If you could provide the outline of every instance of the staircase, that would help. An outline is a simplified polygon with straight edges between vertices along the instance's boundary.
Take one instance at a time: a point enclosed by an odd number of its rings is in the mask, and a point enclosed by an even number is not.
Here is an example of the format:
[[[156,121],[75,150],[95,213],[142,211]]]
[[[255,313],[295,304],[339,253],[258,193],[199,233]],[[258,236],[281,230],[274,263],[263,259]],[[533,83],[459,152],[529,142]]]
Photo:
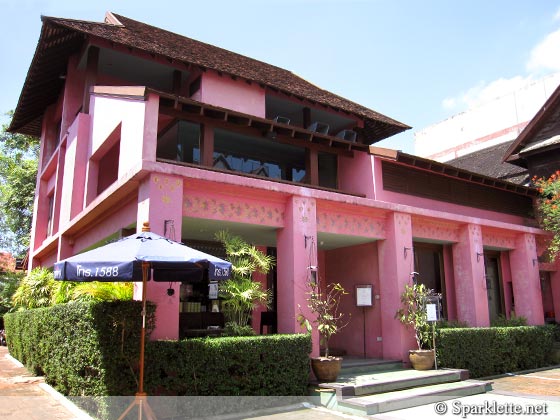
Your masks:
[[[466,396],[484,393],[491,390],[491,382],[468,380],[468,371],[447,369],[420,371],[402,368],[402,363],[397,361],[374,361],[361,359],[344,361],[342,370],[336,383],[315,383],[312,394],[319,397],[321,405],[343,412],[355,415],[370,415],[419,406]]]

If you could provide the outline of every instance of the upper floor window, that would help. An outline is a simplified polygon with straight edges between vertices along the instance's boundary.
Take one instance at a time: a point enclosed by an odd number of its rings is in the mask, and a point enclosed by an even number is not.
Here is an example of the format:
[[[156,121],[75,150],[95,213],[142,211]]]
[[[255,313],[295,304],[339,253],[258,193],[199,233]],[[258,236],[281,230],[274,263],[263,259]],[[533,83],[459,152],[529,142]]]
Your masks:
[[[178,121],[172,125],[159,136],[157,147],[157,157],[164,159],[174,160],[187,163],[200,163],[200,145],[201,129],[200,124],[184,121]]]
[[[305,148],[273,142],[267,139],[249,136],[216,128],[214,136],[214,167],[262,176],[269,178],[298,182],[302,182],[305,178]]]

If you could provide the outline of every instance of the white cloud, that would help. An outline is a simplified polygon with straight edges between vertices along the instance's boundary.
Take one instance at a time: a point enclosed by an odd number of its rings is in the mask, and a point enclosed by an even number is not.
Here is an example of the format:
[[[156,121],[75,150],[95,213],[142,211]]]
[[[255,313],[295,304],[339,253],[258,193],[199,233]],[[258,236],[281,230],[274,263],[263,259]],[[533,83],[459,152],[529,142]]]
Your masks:
[[[535,46],[531,52],[529,60],[526,67],[529,71],[536,72],[543,70],[547,70],[560,71],[560,54],[558,53],[560,50],[560,29],[549,34],[536,46]],[[560,10],[557,15],[560,20]]]
[[[475,86],[453,97],[445,98],[442,102],[442,107],[448,111],[457,111],[474,107],[494,99],[508,94],[525,86],[539,78],[539,76],[547,73],[560,71],[560,28],[548,35],[531,50],[526,66],[528,75],[524,76],[519,75],[508,79],[502,78],[489,82],[482,81]],[[560,21],[560,7],[554,15],[554,20]]]
[[[461,93],[455,97],[451,97],[445,98],[442,102],[443,109],[450,110],[468,108],[472,108],[492,100],[510,93],[525,86],[533,81],[533,77],[530,75],[525,77],[517,76],[508,79],[502,78],[488,83],[482,82],[466,91]]]

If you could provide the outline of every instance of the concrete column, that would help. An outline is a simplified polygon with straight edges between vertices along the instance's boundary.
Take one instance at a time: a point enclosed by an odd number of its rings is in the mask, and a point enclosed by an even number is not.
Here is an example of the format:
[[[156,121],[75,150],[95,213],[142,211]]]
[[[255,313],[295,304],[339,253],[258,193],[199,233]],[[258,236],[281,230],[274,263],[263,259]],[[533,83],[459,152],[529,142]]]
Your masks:
[[[544,323],[544,315],[543,311],[541,289],[535,237],[533,234],[521,234],[516,238],[515,249],[510,252],[510,261],[515,309],[515,314],[526,318],[529,325],[540,325]]]
[[[461,229],[459,236],[459,242],[453,245],[453,253],[455,288],[456,297],[457,317],[458,321],[466,322],[469,326],[478,327],[485,327],[489,326],[489,319],[488,300],[486,288],[485,271],[481,229],[479,225],[468,224]]]
[[[181,236],[183,190],[183,178],[153,173],[143,181],[139,188],[138,202],[137,229],[139,233],[144,222],[149,221],[151,232],[164,236],[165,220],[174,220],[175,240],[180,241]],[[156,304],[156,326],[151,339],[178,339],[179,329],[179,283],[172,283],[175,294],[171,297],[166,294],[170,283],[147,281],[147,300]],[[134,299],[141,300],[141,283],[135,283]]]
[[[284,219],[284,228],[279,229],[277,237],[277,295],[278,333],[296,333],[303,332],[297,318],[300,312],[310,320],[314,319],[307,306],[308,289],[307,285],[310,273],[308,266],[317,266],[316,203],[314,199],[293,196],[289,198],[286,204]],[[318,333],[314,332],[313,337],[313,355],[319,355],[319,338]]]
[[[550,273],[550,282],[552,294],[553,304],[556,322],[560,324],[560,270]]]
[[[414,260],[412,244],[412,231],[411,216],[407,214],[393,213],[387,217],[386,226],[386,237],[385,241],[379,241],[378,252],[380,283],[380,292],[381,322],[383,346],[383,358],[401,360],[406,363],[408,362],[408,350],[417,348],[414,338],[414,332],[409,328],[401,324],[395,317],[397,310],[401,307],[400,296],[404,290],[404,286],[410,282],[411,278],[410,273],[414,271]]]

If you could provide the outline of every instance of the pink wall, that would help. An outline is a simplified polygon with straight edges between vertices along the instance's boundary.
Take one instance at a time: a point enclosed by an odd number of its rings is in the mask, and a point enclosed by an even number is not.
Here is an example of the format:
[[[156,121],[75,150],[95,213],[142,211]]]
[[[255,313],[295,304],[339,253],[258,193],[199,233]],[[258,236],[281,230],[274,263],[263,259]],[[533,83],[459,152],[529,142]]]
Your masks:
[[[140,232],[143,222],[149,221],[151,231],[164,236],[165,220],[174,220],[177,231],[181,233],[183,189],[183,179],[162,174],[153,173],[141,183],[138,194],[137,228]],[[156,317],[156,327],[152,335],[152,339],[177,339],[179,334],[179,283],[172,283],[175,294],[170,298],[165,291],[169,288],[169,283],[150,281],[147,286],[147,299],[157,304]],[[136,282],[134,298],[140,300],[141,290],[140,284]]]
[[[560,270],[554,272],[550,272],[551,285],[551,289],[555,315],[556,322],[560,324]]]
[[[287,201],[285,211],[285,227],[278,230],[277,241],[277,299],[278,333],[296,333],[303,332],[301,327],[297,320],[297,316],[301,313],[309,320],[314,319],[307,306],[307,294],[310,271],[308,267],[317,265],[316,212],[316,202],[312,199],[301,197],[290,197]],[[319,355],[318,333],[314,329],[313,336],[313,355]]]
[[[242,80],[234,80],[230,77],[226,75],[221,76],[210,70],[202,74],[202,80],[199,101],[209,104],[264,118],[266,114],[265,99],[265,90],[255,83],[249,84]]]
[[[526,318],[529,325],[539,325],[544,323],[544,317],[540,284],[539,271],[536,248],[536,243],[534,235],[526,234],[520,234],[516,240],[516,249],[510,252],[510,257],[512,276],[513,291],[515,299],[515,312],[517,316],[522,316]]]
[[[381,358],[383,354],[383,343],[377,341],[377,337],[382,337],[381,324],[381,308],[378,300],[373,299],[373,307],[356,307],[356,285],[372,284],[374,296],[379,294],[379,268],[377,258],[377,243],[369,243],[363,245],[341,248],[325,252],[326,270],[326,283],[340,283],[349,294],[344,296],[341,302],[340,311],[346,314],[349,324],[331,339],[330,348],[343,350],[349,355],[364,357],[364,322],[365,324],[365,357]]]
[[[477,225],[465,225],[460,232],[460,242],[453,245],[453,254],[455,287],[457,311],[457,319],[474,327],[485,327],[489,326],[489,317],[485,275],[481,227]]]
[[[383,358],[401,360],[406,363],[408,362],[408,350],[416,348],[413,331],[401,324],[394,316],[397,310],[401,307],[400,296],[404,290],[404,285],[411,281],[411,273],[414,267],[412,247],[412,235],[411,216],[407,214],[394,213],[387,215],[387,239],[378,243],[378,248],[380,288],[380,307],[382,315],[382,322]],[[406,256],[404,249],[407,249]]]
[[[450,245],[444,245],[443,248],[444,272],[445,280],[445,290],[446,294],[444,303],[447,308],[447,316],[448,320],[457,320],[457,308],[456,297],[455,280],[453,266],[454,268],[453,261],[452,249]]]
[[[376,188],[376,199],[382,201],[435,210],[453,215],[459,215],[498,221],[507,223],[524,225],[524,220],[522,217],[501,213],[479,209],[435,200],[428,199],[411,195],[402,194],[384,190],[381,186],[383,182],[381,167],[381,159],[377,157],[371,157],[375,160]],[[452,221],[454,216],[449,217]]]
[[[512,308],[513,296],[512,290],[513,290],[511,282],[512,282],[511,266],[510,263],[509,252],[501,252],[500,255],[501,275],[502,279],[504,305],[506,317],[509,319],[511,315]]]
[[[343,191],[357,194],[361,194],[369,198],[375,198],[375,187],[373,165],[373,159],[368,153],[355,152],[353,157],[340,156],[338,160],[338,178],[339,188]]]

